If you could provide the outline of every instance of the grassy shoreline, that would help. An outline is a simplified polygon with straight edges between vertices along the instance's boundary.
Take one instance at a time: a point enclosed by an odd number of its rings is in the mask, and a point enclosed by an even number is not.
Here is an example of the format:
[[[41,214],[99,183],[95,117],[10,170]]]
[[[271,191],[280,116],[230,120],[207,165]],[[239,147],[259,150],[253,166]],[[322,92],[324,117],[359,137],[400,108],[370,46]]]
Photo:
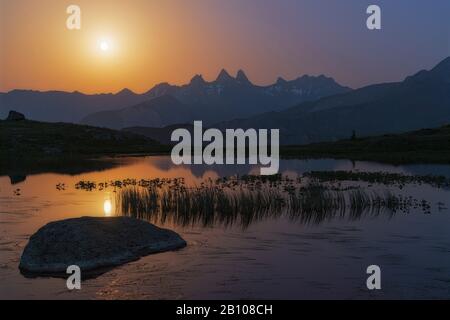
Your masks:
[[[25,121],[0,121],[0,174],[11,171],[28,171],[39,168],[62,168],[67,164],[81,162],[94,159],[98,160],[104,157],[163,155],[170,155],[171,147],[157,142],[149,138],[136,134],[108,129],[65,123],[47,123],[27,120]],[[394,164],[431,163],[450,164],[450,125],[435,129],[426,129],[402,134],[350,139],[333,142],[326,142],[307,145],[289,146],[280,146],[280,154],[282,158],[308,159],[330,158],[335,159],[346,159],[362,161],[373,161]]]
[[[48,123],[26,120],[24,121],[0,121],[0,175],[40,173],[46,171],[70,173],[78,173],[88,171],[92,168],[99,169],[110,167],[101,158],[108,157],[115,157],[123,155],[152,155],[167,154],[170,149],[166,146],[146,137],[126,132],[122,132],[114,130],[66,123]]]
[[[401,134],[359,138],[330,142],[317,143],[308,145],[290,146],[282,146],[279,153],[286,158],[324,158],[343,159],[373,161],[394,164],[433,163],[450,164],[450,126],[448,125],[434,129],[425,129]]]

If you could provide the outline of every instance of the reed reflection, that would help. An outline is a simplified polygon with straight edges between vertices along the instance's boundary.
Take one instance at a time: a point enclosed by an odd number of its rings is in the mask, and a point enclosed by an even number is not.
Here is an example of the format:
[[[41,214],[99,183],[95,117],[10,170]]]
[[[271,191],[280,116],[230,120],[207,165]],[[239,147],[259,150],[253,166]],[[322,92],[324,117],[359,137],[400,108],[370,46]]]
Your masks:
[[[429,210],[429,204],[410,197],[395,194],[388,189],[363,188],[357,185],[343,186],[339,183],[320,183],[313,179],[302,180],[302,178],[292,179],[278,175],[273,177],[255,176],[248,176],[207,180],[199,186],[186,186],[182,179],[156,179],[125,186],[118,191],[115,199],[116,205],[121,214],[147,220],[155,224],[171,223],[181,226],[190,226],[199,225],[204,227],[240,225],[244,230],[256,221],[286,217],[292,221],[304,224],[318,224],[333,218],[344,218],[350,220],[360,219],[364,216],[374,217],[384,214],[390,217],[398,212],[408,212],[413,208],[419,208],[424,211]]]

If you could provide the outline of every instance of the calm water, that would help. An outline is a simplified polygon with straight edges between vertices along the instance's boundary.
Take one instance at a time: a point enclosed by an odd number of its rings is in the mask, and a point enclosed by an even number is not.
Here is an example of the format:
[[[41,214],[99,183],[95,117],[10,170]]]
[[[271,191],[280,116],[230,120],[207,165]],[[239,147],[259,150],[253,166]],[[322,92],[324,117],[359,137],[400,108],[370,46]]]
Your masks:
[[[432,205],[431,214],[425,214],[420,210],[392,215],[364,216],[357,219],[341,218],[330,218],[318,224],[304,224],[284,218],[270,218],[254,222],[246,229],[237,223],[230,226],[217,225],[210,227],[199,225],[180,226],[169,222],[156,224],[176,231],[188,242],[188,246],[180,251],[151,255],[115,269],[96,278],[83,281],[81,291],[68,292],[63,279],[45,278],[28,279],[19,274],[18,265],[22,251],[30,236],[48,222],[72,217],[116,215],[121,213],[114,207],[115,194],[112,189],[91,192],[74,189],[79,180],[104,181],[129,178],[141,179],[184,177],[188,184],[199,184],[205,179],[239,174],[258,173],[258,168],[247,166],[222,166],[212,167],[202,166],[174,167],[169,157],[150,157],[146,158],[124,158],[116,161],[105,170],[74,175],[43,173],[26,176],[16,175],[0,177],[0,298],[99,299],[228,299],[271,299],[328,298],[334,299],[389,298],[450,298],[450,215],[448,209],[450,191],[425,185],[411,185],[404,188],[378,186],[399,193],[411,195],[418,199],[427,199]],[[312,170],[350,170],[396,172],[407,174],[438,174],[450,177],[450,166],[424,165],[394,167],[375,163],[327,160],[285,160],[280,163],[283,174],[294,176]],[[373,264],[380,265],[382,272],[382,290],[375,292],[366,289],[366,267]],[[65,183],[65,190],[58,190],[55,185]],[[105,204],[110,201],[113,205],[110,211]]]

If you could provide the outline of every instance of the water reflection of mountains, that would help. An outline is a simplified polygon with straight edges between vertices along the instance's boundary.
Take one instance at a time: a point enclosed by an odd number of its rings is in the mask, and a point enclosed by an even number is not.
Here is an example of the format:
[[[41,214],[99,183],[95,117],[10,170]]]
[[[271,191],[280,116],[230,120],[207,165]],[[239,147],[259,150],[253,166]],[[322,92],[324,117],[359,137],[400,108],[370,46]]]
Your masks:
[[[280,172],[284,174],[290,172],[300,174],[305,172],[316,171],[351,170],[360,171],[397,172],[414,175],[442,175],[450,178],[450,165],[430,164],[420,164],[396,166],[392,165],[373,162],[345,160],[325,159],[280,159]],[[252,174],[260,171],[258,166],[246,164],[242,165],[181,165],[180,167],[189,171],[195,178],[203,178],[207,172],[215,172],[219,177],[226,176]],[[166,172],[174,168],[170,156],[155,156],[157,157],[135,158],[134,162],[145,161],[151,166]]]
[[[93,172],[99,172],[112,169],[121,165],[117,162],[110,159],[76,159],[54,160],[35,162],[31,159],[26,160],[16,161],[4,166],[0,166],[0,176],[9,176],[12,185],[24,182],[28,176],[50,173],[74,175],[78,175]]]
[[[99,172],[120,167],[125,168],[140,163],[144,163],[148,165],[150,169],[155,168],[161,171],[168,172],[175,167],[172,162],[170,156],[153,156],[151,157],[130,157],[108,158],[93,160],[67,159],[63,160],[42,162],[37,163],[32,161],[10,163],[9,166],[0,166],[0,176],[9,175],[12,184],[20,183],[25,180],[27,176],[46,173],[56,173],[74,175],[95,172]],[[399,172],[416,175],[426,175],[426,174],[450,176],[450,165],[412,165],[396,166],[371,162],[345,160],[323,159],[298,160],[288,159],[280,160],[280,171],[284,174],[292,173],[296,174],[300,174],[311,171],[322,171],[343,170]],[[237,174],[242,175],[256,173],[260,167],[246,164],[247,165],[183,165],[179,167],[187,170],[193,176],[200,179],[208,173],[214,173],[218,176],[229,176]]]

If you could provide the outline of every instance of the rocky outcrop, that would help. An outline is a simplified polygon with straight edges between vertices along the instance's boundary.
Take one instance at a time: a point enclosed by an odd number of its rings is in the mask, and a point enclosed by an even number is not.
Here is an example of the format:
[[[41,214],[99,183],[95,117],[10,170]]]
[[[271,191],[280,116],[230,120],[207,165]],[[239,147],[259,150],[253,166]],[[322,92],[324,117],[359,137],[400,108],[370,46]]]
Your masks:
[[[124,264],[150,254],[178,249],[186,246],[186,242],[175,232],[157,227],[145,221],[126,217],[99,218],[93,217],[83,217],[49,223],[32,235],[21,257],[19,268],[22,273],[35,276],[44,275],[58,275],[65,274],[68,266],[73,265],[79,266],[83,277],[90,272],[95,272],[99,269],[108,268]]]
[[[10,112],[9,110],[9,114],[6,120],[9,121],[21,121],[26,120],[25,116],[22,113],[11,110]]]

